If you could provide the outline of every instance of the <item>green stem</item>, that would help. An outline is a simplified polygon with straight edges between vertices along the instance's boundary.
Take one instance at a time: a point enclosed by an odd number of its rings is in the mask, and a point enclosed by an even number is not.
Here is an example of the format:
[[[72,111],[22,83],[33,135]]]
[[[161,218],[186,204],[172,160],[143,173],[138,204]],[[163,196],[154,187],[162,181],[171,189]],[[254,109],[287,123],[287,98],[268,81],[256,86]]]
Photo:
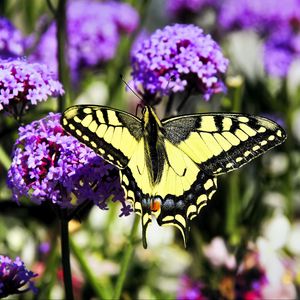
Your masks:
[[[291,168],[288,168],[287,173],[285,177],[285,185],[286,207],[286,213],[290,220],[292,221],[294,216],[294,206],[293,193],[294,189],[293,182],[294,178],[295,170],[293,167],[289,167]],[[286,124],[288,136],[291,135],[292,131],[292,117],[293,113],[297,108],[292,105],[288,105],[288,107],[286,113]],[[291,166],[294,166],[292,153],[293,149],[292,139],[288,137],[285,143],[286,151]]]
[[[65,296],[67,300],[72,300],[74,299],[73,295],[72,278],[70,263],[70,255],[69,236],[69,232],[68,227],[69,221],[66,219],[62,217],[60,221],[61,223],[61,252],[62,258],[63,276],[65,292]]]
[[[66,4],[67,0],[59,0],[56,12],[56,24],[57,52],[58,72],[58,76],[59,80],[62,84],[65,90],[65,91],[69,91],[69,72],[68,67],[66,61],[66,56],[65,52],[67,43],[68,43],[67,39],[66,26],[67,23],[66,18]],[[59,97],[58,111],[63,112],[68,105],[66,94]]]
[[[6,0],[2,0],[1,2],[0,0],[0,16],[5,16],[6,14],[7,2]]]
[[[93,289],[95,293],[97,299],[112,299],[112,289],[107,288],[112,284],[110,284],[106,282],[105,283],[100,280],[97,279],[94,275],[86,260],[86,258],[81,250],[77,245],[71,237],[70,239],[70,244],[72,252],[74,255],[77,261],[80,265],[80,267],[87,280]]]
[[[125,281],[129,266],[130,260],[131,260],[134,248],[135,238],[140,218],[140,217],[136,215],[134,221],[130,235],[127,247],[125,248],[125,252],[124,252],[121,264],[121,268],[120,273],[118,277],[113,297],[113,299],[120,299],[121,294]]]
[[[49,299],[50,297],[50,292],[53,287],[56,280],[57,270],[57,268],[59,264],[59,257],[57,249],[57,234],[59,230],[55,227],[52,234],[53,236],[51,239],[51,250],[45,264],[45,269],[43,273],[42,277],[40,277],[40,285],[39,294],[37,295],[37,299]]]
[[[226,209],[226,232],[232,240],[235,236],[237,225],[236,227],[239,212],[240,210],[240,192],[239,187],[240,183],[239,176],[240,176],[237,170],[230,175],[229,180],[229,189],[227,194]],[[240,112],[241,108],[242,90],[242,86],[238,86],[234,91],[233,96],[232,107],[232,111],[236,112]]]
[[[230,175],[229,182],[229,189],[227,194],[226,215],[226,232],[232,239],[235,235],[236,226],[239,210],[239,206],[238,204],[240,200],[239,189],[239,176],[240,176],[238,171],[236,171]]]
[[[2,145],[0,145],[0,162],[4,167],[7,171],[9,169],[11,164],[11,160],[10,158],[5,151]]]

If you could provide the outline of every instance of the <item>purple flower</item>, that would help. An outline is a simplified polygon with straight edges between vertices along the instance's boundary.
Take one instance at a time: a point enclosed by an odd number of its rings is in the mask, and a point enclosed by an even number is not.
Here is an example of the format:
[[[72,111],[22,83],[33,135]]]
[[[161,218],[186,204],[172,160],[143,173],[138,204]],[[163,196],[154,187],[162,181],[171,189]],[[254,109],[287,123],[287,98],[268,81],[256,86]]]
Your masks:
[[[195,281],[192,280],[192,279],[185,275],[180,279],[179,288],[176,297],[177,300],[207,300],[208,298],[203,294],[201,290],[203,286],[203,284],[199,282]]]
[[[67,28],[68,48],[67,55],[69,62],[68,61],[74,79],[78,78],[78,73],[81,69],[95,67],[112,59],[115,55],[120,39],[120,33],[131,33],[137,28],[139,20],[138,14],[131,6],[117,2],[100,2],[99,1],[76,1],[70,2],[67,8]],[[56,51],[57,47],[56,38],[56,27],[53,22],[41,38],[40,42],[30,58],[31,61],[36,61],[45,63],[49,65],[56,74],[57,68]]]
[[[7,297],[8,295],[24,293],[30,290],[34,292],[38,291],[31,280],[31,279],[39,275],[32,272],[33,271],[28,271],[25,266],[23,261],[18,257],[13,261],[7,256],[0,255],[0,298]]]
[[[264,63],[266,72],[270,75],[278,77],[285,77],[293,60],[300,57],[300,33],[296,32],[289,26],[284,26],[279,30],[274,32],[266,41],[264,47]]]
[[[38,204],[47,200],[64,208],[72,208],[86,201],[92,201],[102,209],[107,209],[107,205],[106,200],[113,197],[114,201],[120,201],[122,205],[122,215],[128,215],[132,210],[124,203],[124,194],[120,184],[119,174],[116,168],[95,154],[92,150],[81,143],[74,137],[66,134],[60,124],[60,114],[56,114],[50,113],[47,117],[20,128],[19,129],[19,137],[15,144],[13,154],[12,164],[8,172],[8,186],[12,189],[14,201],[19,202],[22,197],[27,197],[32,201]]]
[[[245,256],[237,274],[235,274],[235,285],[234,283],[235,291],[235,295],[236,299],[243,299],[248,300],[263,299],[262,294],[263,289],[268,283],[265,270],[264,270],[259,261],[259,254],[255,251],[249,251]]]
[[[233,0],[224,1],[220,12],[219,21],[222,27],[228,30],[233,29],[255,29],[259,32],[264,33],[268,33],[269,31],[273,31],[280,28],[282,22],[291,21],[296,18],[299,18],[300,14],[300,8],[298,0],[286,0],[282,6],[282,2],[275,0],[239,0],[241,1]]]
[[[37,102],[45,101],[50,96],[55,97],[64,93],[62,86],[58,81],[53,79],[52,74],[46,66],[37,63],[31,64],[23,60],[0,60],[0,110],[4,109],[14,115],[18,115],[31,106],[37,104]]]
[[[20,31],[14,27],[14,25],[8,20],[6,18],[0,17],[0,58],[4,58],[22,56],[24,53],[24,39]]]
[[[137,28],[139,24],[139,17],[138,13],[128,4],[119,2],[111,1],[106,3],[110,12],[112,13],[112,17],[114,18],[114,21],[118,28],[118,31],[121,32],[130,33],[134,32]]]
[[[228,64],[228,60],[224,57],[218,44],[212,39],[210,35],[205,35],[199,27],[192,25],[186,25],[176,24],[172,26],[167,26],[161,30],[157,30],[150,38],[145,40],[137,46],[133,52],[131,63],[133,70],[132,74],[134,85],[137,90],[140,84],[144,90],[144,95],[152,95],[158,97],[188,90],[202,93],[207,100],[212,94],[224,91],[224,85],[221,79],[227,68]]]

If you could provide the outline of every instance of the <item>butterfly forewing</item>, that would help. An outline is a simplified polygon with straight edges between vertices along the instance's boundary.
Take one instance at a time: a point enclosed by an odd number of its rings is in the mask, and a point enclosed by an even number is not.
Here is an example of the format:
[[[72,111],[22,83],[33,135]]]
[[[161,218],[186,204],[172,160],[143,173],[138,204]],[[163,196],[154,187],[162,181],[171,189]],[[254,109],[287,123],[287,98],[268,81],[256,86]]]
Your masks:
[[[171,118],[162,121],[163,127],[165,131],[165,137],[190,157],[200,168],[208,174],[215,176],[231,171],[240,167],[270,149],[282,143],[286,137],[284,130],[276,123],[266,118],[253,116],[242,114],[228,114],[217,113],[215,114],[203,114],[189,115]]]
[[[120,168],[126,167],[134,152],[142,136],[142,130],[140,120],[134,116],[125,112],[104,107],[89,105],[83,106],[75,106],[71,107],[64,112],[62,119],[62,124],[65,130],[70,133],[83,143],[91,148],[102,157],[109,162]]]

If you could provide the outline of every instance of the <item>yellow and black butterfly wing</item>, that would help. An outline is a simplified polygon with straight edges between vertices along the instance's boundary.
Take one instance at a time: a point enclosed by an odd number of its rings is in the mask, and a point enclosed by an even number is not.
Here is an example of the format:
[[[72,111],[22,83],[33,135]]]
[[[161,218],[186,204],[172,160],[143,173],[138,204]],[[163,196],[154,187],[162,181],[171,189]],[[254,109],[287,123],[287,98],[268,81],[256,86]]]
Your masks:
[[[237,169],[268,150],[280,144],[286,139],[286,135],[283,129],[275,122],[266,118],[240,114],[214,113],[216,114],[202,114],[188,115],[171,118],[162,121],[166,139],[185,153],[208,175],[216,176]]]
[[[197,164],[195,164],[187,154],[167,140],[165,140],[166,159],[161,180],[155,187],[153,193],[154,197],[160,201],[160,209],[156,212],[156,216],[158,224],[163,226],[168,225],[172,225],[179,228],[184,240],[184,244],[186,245],[191,220],[198,215],[202,207],[207,204],[207,201],[211,199],[217,188],[217,182],[216,178],[202,171]]]
[[[126,167],[133,154],[142,138],[142,131],[141,122],[139,119],[132,115],[123,111],[117,110],[102,106],[87,105],[72,106],[65,111],[62,117],[62,124],[65,130],[71,134],[83,143],[94,150],[99,155],[107,161],[122,169]]]
[[[132,205],[135,211],[142,216],[143,230],[143,242],[145,247],[147,246],[146,241],[146,230],[148,225],[151,221],[150,198],[152,188],[152,184],[149,171],[146,164],[145,145],[140,119],[128,113],[102,106],[84,105],[71,107],[65,111],[62,117],[62,124],[65,130],[71,134],[84,144],[91,148],[100,156],[107,161],[120,169],[120,181],[125,193],[125,197]]]
[[[268,150],[283,142],[286,137],[284,130],[277,124],[269,119],[241,114],[219,114],[204,114],[180,116],[168,119],[162,121],[166,156],[163,172],[160,183],[155,186],[153,194],[161,203],[160,208],[156,213],[157,220],[159,225],[172,225],[179,228],[186,242],[191,220],[198,215],[202,207],[211,199],[217,188],[216,176],[236,169]]]

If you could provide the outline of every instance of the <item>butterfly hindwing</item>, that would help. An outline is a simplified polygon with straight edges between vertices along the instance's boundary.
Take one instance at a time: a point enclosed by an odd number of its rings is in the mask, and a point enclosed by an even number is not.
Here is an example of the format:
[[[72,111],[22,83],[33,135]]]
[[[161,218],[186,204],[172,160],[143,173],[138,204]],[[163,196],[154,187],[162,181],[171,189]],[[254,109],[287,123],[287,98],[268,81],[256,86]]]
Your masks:
[[[217,186],[216,178],[207,174],[199,169],[199,166],[192,161],[188,155],[167,140],[165,140],[166,157],[163,174],[160,182],[155,188],[155,194],[159,195],[161,201],[160,210],[156,216],[159,225],[173,225],[180,229],[185,243],[186,244],[191,220],[198,215],[202,207],[207,204],[207,201],[211,199],[216,190]]]
[[[82,106],[73,106],[65,111],[62,120],[63,127],[70,133],[83,143],[91,148],[104,159],[120,168],[124,168],[128,163],[142,137],[142,130],[140,120],[131,114],[121,111],[101,106],[86,105]]]
[[[215,176],[237,169],[268,150],[283,142],[286,138],[284,130],[276,123],[266,118],[240,114],[215,113],[213,114],[202,114],[188,115],[171,118],[162,121],[163,127],[165,131],[165,137],[180,149],[186,153],[200,168],[208,174]]]

